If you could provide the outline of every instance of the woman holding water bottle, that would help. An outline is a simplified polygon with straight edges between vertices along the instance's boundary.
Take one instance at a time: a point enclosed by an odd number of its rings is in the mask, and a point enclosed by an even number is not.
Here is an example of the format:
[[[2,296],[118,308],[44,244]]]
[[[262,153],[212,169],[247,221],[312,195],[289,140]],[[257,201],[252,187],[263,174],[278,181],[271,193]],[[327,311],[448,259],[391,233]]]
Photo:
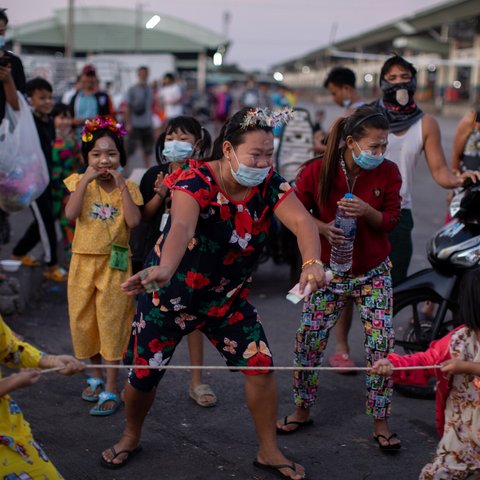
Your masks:
[[[396,164],[384,158],[389,126],[386,117],[372,106],[361,106],[349,118],[339,118],[332,127],[324,155],[307,162],[298,175],[296,187],[298,197],[315,218],[322,244],[322,261],[333,270],[333,279],[326,287],[313,293],[304,303],[301,324],[296,336],[295,353],[295,366],[320,366],[328,337],[348,299],[352,298],[357,305],[364,328],[366,360],[367,366],[393,352],[394,336],[392,318],[392,299],[390,248],[387,234],[397,225],[400,213],[400,195],[401,177]],[[400,440],[389,429],[387,419],[390,413],[390,400],[392,392],[392,380],[368,373],[366,377],[367,395],[366,413],[374,418],[373,435],[381,450],[393,450],[401,448]],[[277,433],[291,433],[311,424],[310,411],[316,400],[318,384],[318,371],[303,371],[294,373],[294,393],[295,411],[277,422]]]

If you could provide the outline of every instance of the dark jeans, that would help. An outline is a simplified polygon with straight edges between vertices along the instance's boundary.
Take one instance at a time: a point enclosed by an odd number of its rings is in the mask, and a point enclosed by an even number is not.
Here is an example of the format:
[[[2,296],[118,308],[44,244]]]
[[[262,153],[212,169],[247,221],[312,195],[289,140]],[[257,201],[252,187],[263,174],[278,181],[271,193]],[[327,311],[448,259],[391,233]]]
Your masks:
[[[412,232],[414,225],[412,214],[410,209],[402,209],[401,212],[400,220],[397,226],[389,235],[389,239],[391,246],[390,258],[393,264],[393,268],[391,272],[392,278],[392,282],[394,287],[401,281],[407,277],[408,270],[413,251]]]
[[[48,266],[52,266],[58,264],[57,251],[57,242],[55,226],[55,221],[52,210],[52,204],[50,194],[50,189],[48,186],[47,189],[30,207],[34,216],[34,220],[30,225],[22,237],[17,243],[12,252],[14,256],[22,256],[27,255],[41,240],[45,255],[45,261]]]

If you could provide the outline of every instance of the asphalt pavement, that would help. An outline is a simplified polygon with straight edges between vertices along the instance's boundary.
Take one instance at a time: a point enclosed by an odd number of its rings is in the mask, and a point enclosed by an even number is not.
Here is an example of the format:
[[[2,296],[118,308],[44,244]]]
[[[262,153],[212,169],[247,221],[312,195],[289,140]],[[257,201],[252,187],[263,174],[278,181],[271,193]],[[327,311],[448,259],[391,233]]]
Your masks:
[[[114,480],[139,479],[145,480],[270,479],[271,475],[258,471],[252,466],[257,446],[255,433],[244,398],[242,374],[219,371],[206,372],[204,380],[212,386],[218,397],[217,407],[204,410],[188,398],[189,371],[173,371],[166,374],[158,389],[156,401],[146,421],[142,442],[143,452],[122,470],[112,471],[100,467],[100,452],[114,443],[121,434],[124,424],[123,409],[108,417],[92,417],[87,413],[91,405],[80,398],[85,379],[83,375],[67,378],[48,373],[37,385],[13,393],[39,441],[67,480]],[[402,438],[403,448],[396,454],[387,455],[379,450],[372,438],[372,420],[364,415],[365,392],[363,375],[346,376],[333,373],[322,373],[318,404],[313,410],[314,426],[301,432],[279,438],[279,443],[286,456],[305,465],[310,480],[378,480],[386,478],[416,479],[422,467],[431,458],[438,440],[434,425],[434,401],[406,398],[394,393],[391,427]],[[290,286],[288,266],[266,262],[256,271],[252,299],[262,317],[276,365],[291,366],[294,335],[299,323],[301,307],[286,302],[285,295]],[[31,307],[23,315],[7,319],[10,325],[32,343],[51,353],[72,352],[69,333],[65,286],[43,282]],[[425,256],[425,244],[429,237],[444,221],[446,192],[434,184],[422,159],[415,176],[414,209],[415,224],[414,237],[415,248],[411,272],[428,266]],[[277,374],[279,395],[279,417],[290,413],[293,407],[290,372]],[[361,324],[356,316],[351,336],[354,360],[360,365],[364,362]],[[456,118],[440,118],[444,147],[449,157]],[[12,215],[13,242],[20,236],[30,219],[29,212]],[[205,365],[222,365],[222,360],[213,348],[205,343]],[[172,364],[188,364],[186,343],[181,342]],[[2,257],[7,258],[10,252],[8,246],[2,248]],[[327,121],[336,113],[333,107],[327,111]],[[329,345],[327,355],[334,347]]]

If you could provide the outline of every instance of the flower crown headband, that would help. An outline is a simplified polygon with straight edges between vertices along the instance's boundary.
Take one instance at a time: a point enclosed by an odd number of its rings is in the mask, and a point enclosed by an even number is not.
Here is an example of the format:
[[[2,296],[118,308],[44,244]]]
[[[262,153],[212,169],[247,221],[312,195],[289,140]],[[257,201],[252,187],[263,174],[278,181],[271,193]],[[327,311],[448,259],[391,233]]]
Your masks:
[[[275,128],[281,125],[287,124],[294,115],[293,109],[287,107],[284,109],[271,111],[267,108],[257,108],[249,110],[240,124],[242,129],[247,129],[254,126],[268,127]]]
[[[127,134],[123,124],[116,122],[114,118],[110,117],[102,117],[98,116],[91,120],[86,120],[82,132],[82,141],[86,143],[91,141],[93,137],[93,132],[100,129],[107,129],[116,134],[119,138]]]

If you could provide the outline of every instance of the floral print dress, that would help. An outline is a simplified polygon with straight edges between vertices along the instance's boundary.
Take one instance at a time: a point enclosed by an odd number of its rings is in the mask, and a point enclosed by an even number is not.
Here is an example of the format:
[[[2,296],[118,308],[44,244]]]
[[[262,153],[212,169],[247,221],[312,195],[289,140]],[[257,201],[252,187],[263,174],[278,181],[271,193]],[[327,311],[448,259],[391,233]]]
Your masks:
[[[233,201],[220,188],[208,163],[168,176],[166,182],[173,192],[179,190],[193,197],[201,208],[194,236],[191,240],[176,272],[168,284],[152,294],[141,294],[138,298],[137,310],[125,362],[139,364],[167,364],[176,346],[183,336],[198,328],[204,332],[230,365],[238,366],[256,364],[271,365],[271,356],[266,339],[255,309],[248,301],[252,273],[267,239],[271,218],[275,209],[290,192],[291,186],[273,170],[263,183],[251,189],[244,201]],[[161,377],[156,371],[139,370],[130,374],[130,382],[139,389],[148,390],[154,387]],[[163,245],[170,229],[170,218],[154,249],[147,258],[145,267],[159,265]]]
[[[29,424],[25,419],[18,404],[7,394],[0,397],[0,478],[10,480],[22,479],[27,480],[37,479],[52,480],[58,480],[62,478],[50,461],[41,447],[34,439]],[[37,368],[42,357],[44,354],[28,343],[18,340],[0,316],[0,363],[14,369],[25,368]]]
[[[420,476],[420,480],[461,480],[470,478],[471,473],[480,473],[480,378],[472,375],[454,375],[451,380],[451,385],[445,408],[445,423],[444,432],[437,449],[436,454],[432,462],[424,467]],[[480,343],[475,332],[465,327],[460,329],[452,335],[449,349],[451,358],[464,361],[480,363]]]

